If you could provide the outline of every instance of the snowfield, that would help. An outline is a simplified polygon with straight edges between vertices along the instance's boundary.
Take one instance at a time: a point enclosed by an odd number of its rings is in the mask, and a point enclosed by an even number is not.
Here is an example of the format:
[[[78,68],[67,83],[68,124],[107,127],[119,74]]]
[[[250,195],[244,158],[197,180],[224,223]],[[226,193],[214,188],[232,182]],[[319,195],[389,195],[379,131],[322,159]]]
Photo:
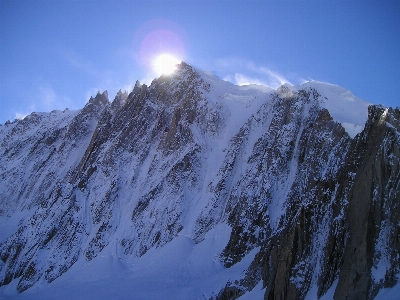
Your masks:
[[[110,254],[112,246],[107,247],[102,254],[89,263],[83,260],[77,262],[67,273],[50,284],[44,282],[40,282],[24,293],[18,294],[13,285],[2,287],[0,296],[7,299],[28,299],[32,300],[61,299],[147,299],[151,300],[166,299],[207,299],[213,296],[215,292],[220,290],[229,279],[240,277],[241,273],[248,267],[257,252],[257,248],[238,264],[229,269],[224,268],[218,258],[219,254],[223,249],[229,238],[230,232],[229,226],[221,224],[209,232],[201,243],[196,244],[189,238],[185,236],[180,236],[159,249],[152,249],[140,258],[134,258],[129,262],[123,261],[114,255]]]

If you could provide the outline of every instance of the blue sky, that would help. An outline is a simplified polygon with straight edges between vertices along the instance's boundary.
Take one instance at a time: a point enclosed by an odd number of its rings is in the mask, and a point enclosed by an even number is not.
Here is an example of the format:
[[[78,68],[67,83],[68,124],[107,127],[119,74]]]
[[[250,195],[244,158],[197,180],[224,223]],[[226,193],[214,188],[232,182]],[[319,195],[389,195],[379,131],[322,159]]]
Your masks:
[[[298,84],[308,80],[324,81],[343,86],[367,101],[392,106],[400,106],[399,88],[400,78],[400,1],[203,1],[199,0],[175,1],[70,1],[64,0],[40,1],[20,1],[0,0],[0,123],[26,115],[33,111],[48,111],[67,108],[76,109],[82,108],[89,98],[99,91],[108,90],[111,101],[119,89],[131,89],[136,80],[149,84],[156,76],[148,65],[155,52],[171,52],[192,65],[204,70],[212,70],[218,77],[237,83],[263,83],[276,88],[283,82]]]

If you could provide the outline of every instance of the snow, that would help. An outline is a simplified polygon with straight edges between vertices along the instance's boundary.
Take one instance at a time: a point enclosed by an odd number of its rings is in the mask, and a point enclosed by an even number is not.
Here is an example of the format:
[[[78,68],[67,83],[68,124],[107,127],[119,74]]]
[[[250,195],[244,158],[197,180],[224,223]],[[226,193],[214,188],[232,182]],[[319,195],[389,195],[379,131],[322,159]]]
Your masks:
[[[100,255],[90,262],[81,259],[65,274],[49,285],[43,281],[21,294],[16,293],[16,288],[13,284],[0,288],[0,298],[20,300],[28,299],[32,300],[41,299],[134,299],[200,299],[209,298],[224,287],[229,279],[237,278],[250,264],[259,249],[255,249],[239,263],[228,269],[224,268],[217,257],[228,241],[231,229],[225,224],[220,224],[207,233],[202,243],[196,244],[188,236],[181,235],[161,248],[152,249],[140,258],[135,258],[130,261],[121,259],[111,254],[111,247],[106,248]]]
[[[353,138],[359,133],[363,130],[364,126],[354,124],[346,122],[343,122],[341,123],[344,128],[349,135]]]
[[[263,283],[261,279],[260,281],[251,291],[246,293],[237,299],[242,300],[264,300],[265,288],[263,288]]]
[[[203,80],[211,84],[211,89],[207,98],[216,105],[220,105],[227,111],[228,117],[228,122],[225,127],[226,129],[225,138],[230,138],[239,131],[239,130],[251,116],[257,112],[261,106],[271,99],[271,94],[275,92],[275,90],[266,86],[252,84],[250,85],[238,86],[222,80],[210,73],[197,70],[196,71],[201,75]],[[221,139],[221,143],[227,142],[222,140]]]
[[[5,217],[0,218],[0,243],[4,242],[8,237],[15,233],[15,229],[19,227],[18,226],[19,222],[23,219],[29,218],[31,213],[29,211],[23,210],[25,211],[18,211],[13,214],[8,218],[3,218]]]
[[[199,190],[183,189],[182,194],[172,195],[170,201],[162,201],[154,204],[153,211],[157,213],[167,211],[178,213],[183,210],[183,228],[179,235],[161,247],[152,248],[140,257],[124,253],[120,243],[122,237],[137,237],[131,218],[138,199],[162,183],[161,165],[166,173],[191,150],[185,149],[155,166],[154,176],[149,180],[148,175],[157,157],[157,145],[152,145],[146,158],[140,165],[138,157],[122,153],[122,162],[130,162],[118,169],[119,184],[126,184],[126,189],[121,188],[120,201],[109,209],[115,214],[109,224],[117,229],[106,239],[110,242],[92,261],[87,261],[81,252],[79,259],[67,272],[50,284],[43,279],[22,294],[16,292],[17,279],[7,286],[0,287],[0,298],[15,299],[181,299],[197,299],[210,298],[221,290],[229,280],[240,278],[260,249],[255,248],[237,264],[227,269],[220,263],[219,256],[229,241],[231,228],[221,220],[217,220],[212,229],[206,233],[201,242],[196,243],[193,238],[196,221],[209,203],[212,193],[209,189],[209,183],[216,183],[225,161],[229,157],[227,147],[238,132],[247,126],[252,133],[243,147],[242,161],[247,161],[257,140],[266,132],[273,114],[267,111],[272,106],[274,90],[268,87],[258,85],[236,86],[220,79],[209,73],[196,70],[204,81],[212,84],[205,98],[223,115],[221,131],[215,136],[205,136],[198,128],[192,127],[196,142],[205,147],[203,162],[205,166],[200,177],[203,182]],[[341,123],[351,137],[361,132],[367,119],[368,103],[354,96],[351,92],[335,85],[312,81],[296,87],[286,84],[293,92],[306,88],[315,88],[321,95],[320,100],[321,106],[328,109],[334,119]],[[81,249],[94,237],[102,223],[95,224],[91,218],[91,205],[108,192],[114,178],[103,175],[98,175],[91,184],[92,189],[89,196],[78,189],[75,193],[78,203],[84,212],[82,216],[88,236]],[[298,165],[297,159],[290,159],[287,174],[281,175],[285,178],[269,206],[269,215],[272,229],[277,230],[280,218],[285,212],[284,202],[297,175]],[[65,160],[59,173],[66,172],[76,166],[83,156],[92,135],[88,134],[78,142],[72,142],[71,148],[61,159]],[[65,127],[80,112],[67,111],[39,114],[42,118],[40,125],[41,131],[57,124],[58,129]],[[7,217],[0,218],[0,243],[15,232],[21,219],[28,219],[33,212],[24,210]],[[260,280],[253,290],[243,295],[240,299],[263,299],[265,291]],[[316,249],[323,243],[328,228],[324,226],[314,241]],[[379,261],[375,278],[379,280],[386,269],[384,257]],[[157,226],[157,218],[164,217],[157,215],[143,217],[143,224]],[[230,179],[231,184],[235,183],[246,169],[244,164],[240,163],[240,170],[234,172],[236,177]],[[23,124],[17,122],[0,128],[0,139],[3,133]],[[313,285],[305,299],[316,299],[317,286]],[[332,299],[336,285],[336,281],[322,299]],[[14,169],[25,156],[23,152],[20,159],[6,165],[8,170]],[[63,194],[70,194],[72,186],[66,184],[63,188]],[[248,122],[257,118],[264,112],[264,122]],[[310,105],[305,105],[302,118],[309,114]],[[319,261],[315,261],[315,277],[320,270]],[[297,148],[302,130],[298,131],[295,144]],[[97,123],[93,120],[90,124],[92,133]],[[28,171],[34,167],[35,162],[28,162]],[[129,183],[138,174],[135,185]],[[52,170],[58,171],[58,165],[54,164]],[[55,186],[46,188],[46,193]],[[301,284],[301,273],[297,283]],[[185,199],[181,204],[179,196]],[[44,172],[38,176],[47,176]],[[43,257],[43,263],[49,258]],[[287,128],[290,133],[294,128]]]
[[[207,160],[211,162],[209,167],[213,168],[210,171],[211,178],[214,178],[219,170],[226,155],[225,150],[230,141],[239,131],[250,118],[256,114],[260,107],[272,101],[272,94],[276,91],[266,86],[252,84],[250,85],[238,86],[226,81],[220,79],[211,73],[195,69],[201,76],[203,80],[211,84],[211,89],[206,98],[217,107],[224,112],[225,116],[223,130],[213,139],[206,141],[208,145],[211,145],[210,154]],[[250,143],[250,146],[254,145]]]
[[[321,96],[322,101],[320,107],[327,108],[334,120],[340,122],[350,136],[354,138],[356,134],[361,132],[368,118],[368,106],[372,104],[355,96],[354,96],[352,92],[339,86],[333,84],[315,81],[310,81],[298,86],[292,86],[288,84],[284,84],[293,91],[298,91],[307,88],[315,88]]]
[[[374,261],[374,265],[371,270],[371,275],[373,280],[377,283],[384,280],[387,272],[391,267],[390,244],[390,238],[389,240],[391,228],[386,219],[381,222],[379,236],[376,242],[376,246],[377,252],[373,260]]]
[[[221,129],[215,136],[204,137],[194,126],[191,129],[196,136],[195,140],[207,150],[206,156],[203,162],[206,166],[203,174],[205,183],[199,196],[194,196],[197,200],[190,210],[189,219],[193,221],[197,218],[209,202],[212,195],[208,184],[212,182],[218,182],[217,178],[221,175],[221,170],[228,154],[227,151],[231,141],[239,131],[260,109],[265,104],[272,101],[272,94],[276,91],[268,87],[259,85],[237,86],[222,80],[211,73],[195,69],[204,82],[210,83],[210,91],[205,91],[208,104],[214,107],[214,109],[222,114]],[[192,231],[194,224],[189,221],[186,225],[186,232]],[[255,141],[248,143],[247,147],[251,148]]]
[[[396,285],[391,288],[387,288],[380,290],[378,294],[375,298],[375,300],[397,300],[399,299],[400,291],[400,276],[398,276],[397,280],[398,280]]]

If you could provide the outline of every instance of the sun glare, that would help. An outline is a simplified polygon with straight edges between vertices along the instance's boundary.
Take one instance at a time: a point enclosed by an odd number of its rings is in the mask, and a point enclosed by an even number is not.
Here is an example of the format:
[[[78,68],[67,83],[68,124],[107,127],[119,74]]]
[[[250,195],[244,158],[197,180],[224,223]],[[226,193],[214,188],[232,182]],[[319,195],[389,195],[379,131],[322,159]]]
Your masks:
[[[157,75],[158,76],[171,74],[176,69],[176,65],[180,63],[179,59],[178,59],[172,55],[168,54],[160,54],[154,59],[153,63],[153,67],[154,71]]]

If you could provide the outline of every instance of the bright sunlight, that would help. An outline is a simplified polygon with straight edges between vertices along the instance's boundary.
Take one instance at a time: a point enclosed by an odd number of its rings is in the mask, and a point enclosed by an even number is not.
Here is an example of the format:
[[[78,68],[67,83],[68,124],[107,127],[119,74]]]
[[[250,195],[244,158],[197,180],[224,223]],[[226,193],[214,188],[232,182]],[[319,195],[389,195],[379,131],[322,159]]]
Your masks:
[[[153,62],[153,69],[157,76],[165,75],[169,75],[170,74],[176,69],[176,65],[180,63],[180,60],[173,56],[169,54],[161,54],[155,58]]]

